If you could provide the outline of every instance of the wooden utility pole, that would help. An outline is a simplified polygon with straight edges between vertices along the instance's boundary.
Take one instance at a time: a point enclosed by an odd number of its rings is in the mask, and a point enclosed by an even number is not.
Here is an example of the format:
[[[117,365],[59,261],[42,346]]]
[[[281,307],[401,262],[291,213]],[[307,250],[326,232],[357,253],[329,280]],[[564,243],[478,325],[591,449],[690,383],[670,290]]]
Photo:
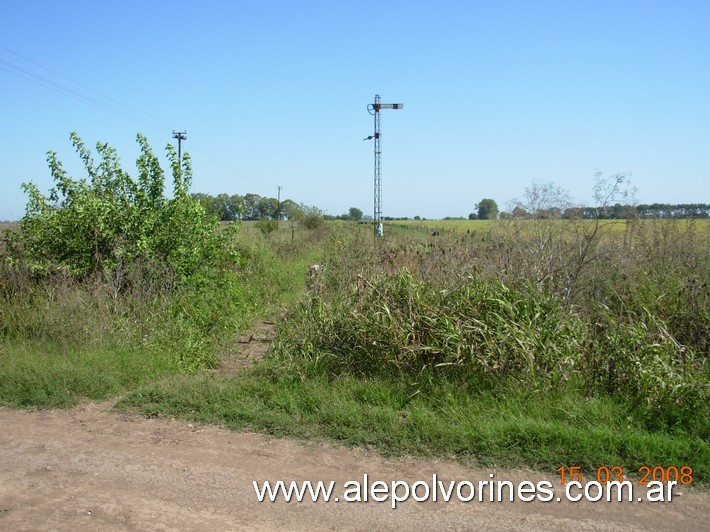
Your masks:
[[[187,139],[186,132],[187,131],[179,132],[173,131],[173,138],[177,139],[178,141],[178,157],[179,167],[182,168],[181,147],[181,143],[182,141]]]

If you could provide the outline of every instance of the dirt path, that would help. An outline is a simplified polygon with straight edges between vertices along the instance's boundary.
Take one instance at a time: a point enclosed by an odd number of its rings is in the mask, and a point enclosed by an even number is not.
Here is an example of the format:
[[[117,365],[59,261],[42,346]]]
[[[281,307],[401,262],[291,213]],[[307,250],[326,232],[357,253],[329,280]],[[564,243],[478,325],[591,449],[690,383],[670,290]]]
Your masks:
[[[563,503],[430,503],[406,502],[393,511],[387,503],[257,502],[252,480],[334,480],[340,485],[368,474],[371,479],[417,481],[437,473],[441,479],[487,480],[490,471],[476,471],[453,463],[416,460],[388,460],[369,452],[267,438],[261,435],[233,432],[213,427],[194,426],[183,422],[126,416],[112,411],[109,404],[93,404],[72,410],[25,412],[0,407],[0,530],[198,530],[285,529],[302,530],[469,529],[518,530],[545,529],[646,530],[663,529],[702,530],[710,518],[710,493],[687,492],[675,497],[671,504]],[[542,479],[539,474],[516,471],[496,472],[500,480]]]
[[[250,366],[267,354],[276,335],[276,323],[272,321],[258,320],[237,340],[237,344],[233,352],[228,355],[222,362],[220,366],[216,371],[229,374],[236,373]]]

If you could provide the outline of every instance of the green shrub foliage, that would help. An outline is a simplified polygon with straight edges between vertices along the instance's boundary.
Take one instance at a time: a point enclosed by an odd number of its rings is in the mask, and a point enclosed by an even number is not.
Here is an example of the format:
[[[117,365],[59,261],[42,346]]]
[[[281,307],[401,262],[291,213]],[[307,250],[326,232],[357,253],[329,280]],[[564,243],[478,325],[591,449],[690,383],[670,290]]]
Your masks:
[[[521,387],[535,393],[549,393],[572,388],[584,396],[614,396],[626,401],[655,427],[671,427],[675,430],[696,422],[699,433],[708,434],[707,405],[710,398],[710,370],[702,330],[695,341],[683,346],[672,333],[683,333],[684,327],[671,327],[681,314],[651,307],[645,299],[637,301],[622,292],[628,281],[619,283],[610,293],[626,302],[621,310],[613,307],[615,299],[601,294],[570,305],[563,285],[559,291],[547,290],[530,280],[531,275],[514,263],[511,272],[525,271],[524,279],[488,270],[490,258],[451,242],[434,245],[439,247],[384,244],[367,254],[357,243],[337,242],[329,253],[324,271],[311,284],[311,289],[280,326],[272,359],[300,376],[321,375],[336,379],[347,376],[408,382],[419,393],[445,382],[474,390],[502,391]],[[615,265],[610,259],[590,272],[594,280],[587,289],[599,292]],[[619,254],[627,281],[633,272],[627,255]],[[648,270],[652,263],[650,259],[639,266]],[[693,246],[699,256],[703,248]]]
[[[165,195],[164,171],[144,136],[136,135],[141,152],[137,161],[138,179],[133,179],[122,168],[115,149],[104,143],[97,143],[98,164],[76,133],[71,133],[71,140],[84,165],[88,177],[77,179],[70,177],[53,151],[49,151],[47,159],[55,185],[45,196],[33,182],[22,186],[28,197],[26,212],[18,231],[8,238],[9,260],[24,264],[34,275],[43,276],[60,272],[80,280],[97,274],[128,279],[135,269],[156,274],[176,285],[205,276],[235,261],[237,257],[230,245],[229,232],[217,235],[215,231],[216,219],[207,214],[199,202],[191,198],[189,191],[192,175],[189,155],[185,154],[180,162],[172,145],[166,147],[171,167],[173,182],[172,198]]]

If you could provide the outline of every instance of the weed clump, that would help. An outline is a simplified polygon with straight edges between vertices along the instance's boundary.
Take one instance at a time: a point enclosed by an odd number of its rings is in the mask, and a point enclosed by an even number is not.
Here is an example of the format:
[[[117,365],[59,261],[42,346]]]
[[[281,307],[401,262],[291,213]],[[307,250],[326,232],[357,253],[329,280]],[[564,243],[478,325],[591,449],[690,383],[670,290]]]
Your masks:
[[[170,197],[165,193],[164,172],[143,135],[137,136],[142,153],[137,161],[138,179],[133,179],[122,169],[114,149],[103,143],[97,144],[98,164],[76,134],[70,135],[88,176],[76,180],[65,172],[54,151],[47,156],[55,186],[45,195],[32,183],[23,185],[28,197],[26,212],[17,229],[6,234],[6,250],[0,260],[1,339],[13,349],[24,342],[50,346],[53,353],[93,347],[104,353],[125,349],[143,356],[171,359],[167,366],[179,371],[192,371],[216,365],[218,349],[232,338],[245,321],[245,297],[238,275],[242,260],[234,244],[235,226],[218,233],[216,222],[189,193],[192,175],[188,154],[179,161],[171,145],[167,150],[172,169],[173,188]]]
[[[669,331],[674,315],[658,313],[643,304],[620,311],[603,298],[569,301],[565,287],[546,289],[527,278],[517,278],[509,273],[493,273],[477,251],[465,253],[448,248],[448,255],[429,247],[409,248],[393,242],[367,254],[358,251],[359,242],[339,243],[340,250],[328,255],[333,257],[318,285],[296,307],[280,329],[273,357],[274,363],[304,377],[319,375],[333,379],[351,376],[411,383],[414,393],[424,393],[443,383],[457,384],[474,393],[485,391],[496,393],[521,387],[535,393],[550,393],[562,389],[575,390],[581,397],[610,396],[622,400],[651,426],[670,428],[693,426],[705,435],[710,435],[707,412],[710,401],[709,369],[703,344],[683,345]],[[609,272],[597,270],[596,285],[582,287],[588,294],[609,279]]]
[[[317,293],[303,301],[284,331],[286,338],[295,340],[298,345],[284,344],[282,352],[302,352],[307,359],[316,360],[315,368],[335,375],[345,373],[366,376],[416,376],[425,372],[444,377],[493,385],[508,378],[527,383],[545,382],[552,385],[565,375],[565,368],[576,363],[582,338],[579,322],[561,319],[562,308],[553,298],[519,290],[471,277],[447,284],[416,279],[409,271],[390,275],[382,275],[369,280],[360,276],[345,296],[331,302]]]

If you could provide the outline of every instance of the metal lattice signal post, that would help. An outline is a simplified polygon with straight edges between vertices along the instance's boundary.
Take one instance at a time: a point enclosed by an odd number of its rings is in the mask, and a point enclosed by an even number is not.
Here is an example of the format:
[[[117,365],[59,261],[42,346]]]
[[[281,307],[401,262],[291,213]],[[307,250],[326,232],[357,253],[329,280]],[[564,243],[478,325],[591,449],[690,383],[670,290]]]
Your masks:
[[[281,209],[280,194],[281,190],[283,187],[279,185],[280,186],[277,186],[278,195],[277,200],[277,211],[276,216],[277,214],[277,220],[280,221],[281,219]]]
[[[378,228],[381,222],[382,214],[382,191],[381,144],[381,128],[380,111],[383,109],[402,109],[404,104],[382,104],[379,95],[375,95],[374,103],[367,106],[368,112],[374,116],[374,135],[365,139],[366,140],[374,139],[374,202],[373,231],[376,238],[378,235]]]

